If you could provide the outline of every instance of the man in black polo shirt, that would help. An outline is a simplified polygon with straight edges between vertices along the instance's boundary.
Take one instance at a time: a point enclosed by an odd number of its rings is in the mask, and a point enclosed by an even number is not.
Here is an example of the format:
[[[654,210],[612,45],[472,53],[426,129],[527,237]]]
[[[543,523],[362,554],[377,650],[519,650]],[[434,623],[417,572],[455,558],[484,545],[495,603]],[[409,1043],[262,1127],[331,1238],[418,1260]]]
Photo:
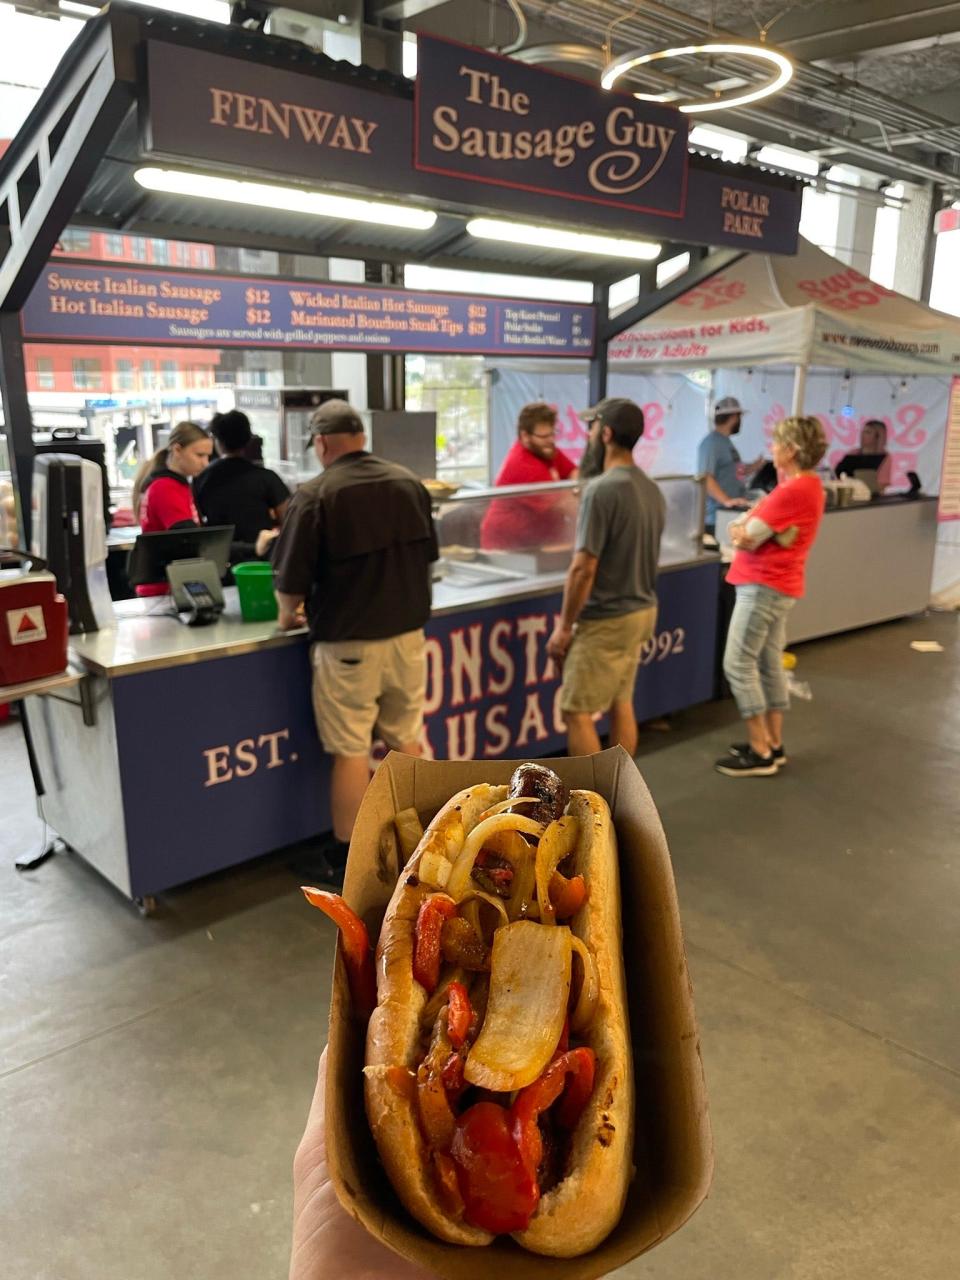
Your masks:
[[[281,522],[290,498],[289,490],[281,478],[274,472],[249,460],[244,454],[252,439],[251,423],[244,413],[233,410],[214,416],[209,426],[216,445],[218,457],[194,482],[193,493],[198,510],[208,525],[235,525],[234,540],[231,549],[231,563],[264,557],[276,535],[276,526]]]
[[[301,624],[304,604],[312,638],[313,700],[319,735],[325,750],[333,755],[332,798],[334,845],[325,855],[334,870],[341,869],[359,806],[369,779],[369,751],[375,735],[405,753],[419,755],[425,691],[425,653],[423,627],[430,613],[430,564],[439,557],[429,495],[412,471],[366,452],[363,423],[354,409],[343,400],[332,400],[319,407],[311,419],[312,443],[324,472],[301,487],[292,500],[273,556],[280,627],[289,630]]]

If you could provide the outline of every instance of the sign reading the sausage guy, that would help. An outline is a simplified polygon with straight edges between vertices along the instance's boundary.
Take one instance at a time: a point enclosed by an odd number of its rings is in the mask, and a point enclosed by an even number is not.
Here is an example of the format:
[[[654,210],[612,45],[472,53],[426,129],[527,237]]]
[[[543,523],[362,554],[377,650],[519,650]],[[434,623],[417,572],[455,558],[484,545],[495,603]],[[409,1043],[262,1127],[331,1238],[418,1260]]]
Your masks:
[[[604,91],[587,83],[480,50],[422,35],[418,42],[418,72],[415,103],[415,167],[419,170],[632,210],[681,217],[685,211],[688,118],[676,110],[636,100],[631,94]]]

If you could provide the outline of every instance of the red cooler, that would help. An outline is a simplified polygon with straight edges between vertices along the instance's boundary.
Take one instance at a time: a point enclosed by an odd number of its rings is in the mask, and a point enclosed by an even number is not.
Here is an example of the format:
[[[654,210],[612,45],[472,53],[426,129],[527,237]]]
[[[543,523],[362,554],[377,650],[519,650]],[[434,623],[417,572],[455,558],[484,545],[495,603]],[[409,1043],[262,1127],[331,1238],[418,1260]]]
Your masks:
[[[67,668],[68,615],[66,599],[58,592],[55,576],[43,570],[30,572],[0,571],[0,694],[4,686],[24,683],[60,673]]]

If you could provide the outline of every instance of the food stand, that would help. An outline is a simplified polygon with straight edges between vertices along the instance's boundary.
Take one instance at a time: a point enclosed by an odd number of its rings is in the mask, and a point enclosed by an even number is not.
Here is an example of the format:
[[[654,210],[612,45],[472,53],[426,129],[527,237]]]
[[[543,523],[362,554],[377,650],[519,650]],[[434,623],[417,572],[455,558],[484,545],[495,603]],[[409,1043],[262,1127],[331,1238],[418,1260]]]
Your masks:
[[[893,470],[890,490],[875,500],[829,509],[808,563],[807,595],[790,614],[787,639],[796,642],[920,612],[928,605],[937,539],[936,502],[908,491],[908,473],[916,472],[927,495],[938,492],[950,378],[960,358],[960,321],[879,285],[803,240],[795,257],[746,256],[616,337],[610,345],[610,367],[623,394],[655,372],[665,376],[692,368],[713,369],[715,396],[736,395],[746,411],[737,446],[744,459],[767,453],[775,421],[791,412],[813,412],[823,423],[829,443],[826,461],[834,465],[859,444],[861,424],[871,418],[885,423]],[[706,415],[688,426],[691,457],[710,424]],[[727,519],[717,520],[721,540]]]
[[[478,211],[541,218],[547,190],[551,218],[604,232],[682,239],[703,246],[688,281],[708,279],[740,248],[794,251],[800,203],[796,181],[687,154],[686,116],[496,58],[496,75],[519,78],[545,131],[561,111],[592,115],[600,150],[614,110],[648,125],[633,134],[634,166],[645,176],[631,187],[592,186],[605,155],[578,155],[570,166],[530,162],[504,183],[502,166],[465,155],[430,157],[432,111],[464,94],[456,70],[465,57],[480,69],[491,54],[425,41],[417,87],[390,73],[333,62],[296,44],[114,4],[82,31],[0,166],[0,202],[14,210],[0,261],[0,381],[24,536],[29,538],[32,442],[22,357],[25,340],[109,342],[120,330],[143,344],[365,352],[372,361],[412,351],[591,358],[592,392],[605,394],[606,342],[632,315],[609,319],[606,289],[624,271],[623,258],[471,238],[467,224]],[[326,767],[311,720],[306,639],[240,621],[234,609],[202,633],[182,628],[156,601],[119,603],[115,627],[73,638],[73,656],[86,671],[97,724],[84,725],[58,704],[29,705],[52,825],[118,888],[137,898],[322,831],[327,825]],[[427,752],[448,757],[543,754],[561,743],[554,701],[557,680],[544,655],[566,565],[536,561],[483,574],[484,556],[465,557],[443,557],[429,632]],[[97,263],[47,261],[67,221],[140,233],[384,263],[412,260],[503,272],[518,268],[594,281],[596,306],[581,307],[200,271],[113,268]],[[647,717],[706,699],[712,691],[719,561],[699,551],[702,492],[689,478],[676,481],[661,584],[661,623],[638,683],[638,709]],[[764,195],[769,215],[747,236],[724,220],[731,191]],[[362,213],[318,216],[311,201],[349,192],[383,202]],[[209,198],[218,179],[257,181],[256,198]],[[460,104],[461,121],[503,124],[491,103]],[[160,164],[187,184],[179,196],[156,185]],[[152,725],[149,754],[141,732]]]

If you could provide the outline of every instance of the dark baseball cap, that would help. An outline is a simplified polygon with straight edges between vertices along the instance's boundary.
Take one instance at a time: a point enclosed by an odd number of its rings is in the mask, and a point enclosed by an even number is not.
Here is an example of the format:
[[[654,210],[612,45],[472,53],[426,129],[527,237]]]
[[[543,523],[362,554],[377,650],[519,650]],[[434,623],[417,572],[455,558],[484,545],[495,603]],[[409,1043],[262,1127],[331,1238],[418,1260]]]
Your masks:
[[[330,399],[319,406],[311,415],[309,437],[306,443],[308,447],[318,435],[342,434],[356,435],[365,432],[364,424],[358,413],[347,401],[340,399]]]
[[[602,425],[608,425],[618,437],[628,437],[632,435],[638,440],[644,431],[644,418],[642,410],[633,400],[621,397],[609,397],[602,400],[592,407],[580,412],[578,416],[583,420],[589,422],[599,419]]]

